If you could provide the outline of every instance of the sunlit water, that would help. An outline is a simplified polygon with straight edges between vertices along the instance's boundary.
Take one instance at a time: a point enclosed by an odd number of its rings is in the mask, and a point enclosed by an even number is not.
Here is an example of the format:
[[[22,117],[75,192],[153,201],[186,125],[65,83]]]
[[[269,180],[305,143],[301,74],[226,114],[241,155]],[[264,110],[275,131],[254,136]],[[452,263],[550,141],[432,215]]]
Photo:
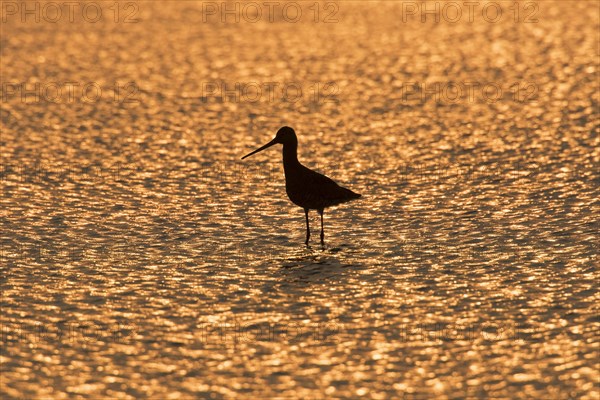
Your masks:
[[[509,2],[502,2],[505,18],[492,24],[479,16],[472,22],[420,21],[420,14],[403,22],[401,2],[341,2],[333,23],[324,23],[324,4],[316,24],[309,3],[301,3],[307,18],[295,24],[281,19],[235,23],[203,18],[201,2],[138,2],[137,23],[115,23],[110,16],[98,22],[22,23],[16,17],[3,24],[0,38],[2,62],[2,281],[1,392],[8,398],[118,397],[191,398],[403,398],[598,398],[598,239],[599,223],[598,2],[539,2],[535,22],[524,23],[525,4],[516,22]],[[292,125],[300,135],[299,160],[363,195],[361,199],[325,212],[326,247],[318,245],[318,215],[312,214],[313,242],[304,247],[304,213],[286,199],[279,147],[241,161],[239,157],[271,139],[281,125]],[[5,84],[26,83],[47,88],[53,82],[63,86],[63,99],[48,101],[53,94],[23,96]],[[65,82],[96,83],[102,91],[100,96],[65,98]],[[434,82],[487,85],[491,95],[474,88],[473,97],[435,90]],[[213,90],[225,84],[231,93]]]

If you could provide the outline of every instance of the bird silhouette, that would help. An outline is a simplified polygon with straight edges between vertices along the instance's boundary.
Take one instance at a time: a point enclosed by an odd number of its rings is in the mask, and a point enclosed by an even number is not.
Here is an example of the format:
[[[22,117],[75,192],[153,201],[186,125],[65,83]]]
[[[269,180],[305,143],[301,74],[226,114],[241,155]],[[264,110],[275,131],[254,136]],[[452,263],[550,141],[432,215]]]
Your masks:
[[[323,212],[325,208],[340,204],[360,198],[362,196],[349,189],[340,186],[331,179],[302,165],[298,160],[297,155],[298,140],[295,131],[287,125],[278,130],[275,138],[263,146],[242,157],[244,159],[277,144],[283,144],[283,161],[286,184],[286,191],[289,198],[293,203],[304,209],[306,220],[306,240],[304,244],[308,245],[310,237],[309,216],[309,209],[317,210],[321,217],[321,244],[324,244]]]

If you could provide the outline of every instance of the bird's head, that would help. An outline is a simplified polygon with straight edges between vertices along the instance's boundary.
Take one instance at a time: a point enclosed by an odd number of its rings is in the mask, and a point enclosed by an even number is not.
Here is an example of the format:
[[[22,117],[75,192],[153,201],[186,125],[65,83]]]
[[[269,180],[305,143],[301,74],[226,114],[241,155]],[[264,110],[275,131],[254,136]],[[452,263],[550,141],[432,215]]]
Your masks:
[[[268,148],[276,144],[291,145],[297,144],[297,138],[294,130],[291,127],[285,126],[278,130],[274,139],[265,145],[242,157],[244,159],[250,156]]]
[[[291,127],[285,126],[284,126],[277,131],[274,141],[277,143],[279,143],[283,144],[297,142],[297,138],[295,132]]]

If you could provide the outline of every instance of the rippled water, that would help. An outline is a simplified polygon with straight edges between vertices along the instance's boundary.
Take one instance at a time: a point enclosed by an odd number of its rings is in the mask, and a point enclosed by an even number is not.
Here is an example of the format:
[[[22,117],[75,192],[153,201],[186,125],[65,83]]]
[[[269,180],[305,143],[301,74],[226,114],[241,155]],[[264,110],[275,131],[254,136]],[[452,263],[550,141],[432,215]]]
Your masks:
[[[598,1],[520,3],[500,2],[504,16],[494,23],[476,13],[473,21],[413,17],[406,2],[345,2],[321,4],[298,2],[304,17],[296,24],[280,16],[251,23],[245,13],[238,23],[209,14],[206,2],[155,2],[120,3],[115,23],[113,3],[98,2],[105,16],[95,24],[75,13],[75,21],[47,22],[8,15],[1,32],[2,272],[1,390],[4,398],[128,397],[181,398],[483,398],[599,398],[598,271],[600,154],[598,99]],[[281,125],[292,125],[299,135],[299,160],[363,195],[360,200],[325,212],[326,247],[318,246],[316,230],[310,247],[304,247],[304,213],[286,199],[280,150],[274,148],[242,161],[239,157],[271,139]],[[310,224],[317,230],[319,216],[312,214]],[[135,23],[123,23],[132,12]]]

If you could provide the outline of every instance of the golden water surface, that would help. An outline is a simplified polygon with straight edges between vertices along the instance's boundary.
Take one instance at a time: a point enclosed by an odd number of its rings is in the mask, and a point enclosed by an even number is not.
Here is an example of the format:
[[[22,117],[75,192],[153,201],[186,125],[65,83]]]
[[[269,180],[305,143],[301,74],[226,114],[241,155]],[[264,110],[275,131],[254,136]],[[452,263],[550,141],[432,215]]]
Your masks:
[[[382,1],[294,2],[303,15],[295,22],[294,8],[282,17],[283,1],[270,18],[263,2],[250,9],[245,2],[137,1],[93,3],[103,12],[99,21],[85,2],[74,2],[72,22],[64,5],[60,18],[46,2],[3,2],[1,33],[1,285],[0,388],[3,398],[334,398],[413,399],[480,398],[599,399],[598,233],[600,228],[599,8],[598,1],[498,2],[501,18],[481,1],[470,19],[463,1],[460,19],[444,2],[427,2],[434,14],[423,13],[421,2]],[[288,201],[278,146],[243,161],[239,157],[272,139],[278,127],[291,125],[299,135],[299,159],[363,196],[360,200],[325,211],[325,248],[318,245],[318,215],[311,213],[312,246],[304,247],[304,212]],[[235,14],[221,15],[227,5]]]

